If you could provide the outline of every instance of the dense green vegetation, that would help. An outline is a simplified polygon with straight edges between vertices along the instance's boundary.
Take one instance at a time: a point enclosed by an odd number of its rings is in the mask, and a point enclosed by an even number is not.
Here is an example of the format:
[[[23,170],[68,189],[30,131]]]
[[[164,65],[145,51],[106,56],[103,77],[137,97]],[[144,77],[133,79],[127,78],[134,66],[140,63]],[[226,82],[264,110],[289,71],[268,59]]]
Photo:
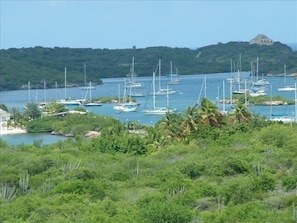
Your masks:
[[[271,46],[265,46],[251,45],[247,42],[231,42],[224,44],[221,43],[196,49],[182,48],[156,47],[150,47],[142,49],[133,48],[129,49],[93,49],[47,48],[41,47],[1,50],[0,90],[4,90],[25,88],[29,80],[32,88],[43,88],[45,82],[48,87],[55,87],[56,83],[60,87],[64,87],[64,68],[67,67],[67,81],[69,85],[84,85],[84,63],[86,63],[87,76],[87,80],[100,85],[102,77],[124,77],[129,73],[133,55],[135,58],[135,72],[140,76],[150,76],[155,69],[160,57],[162,60],[162,74],[170,73],[170,60],[178,69],[180,74],[195,74],[225,72],[230,72],[230,60],[232,59],[237,70],[239,63],[239,54],[242,58],[241,67],[243,71],[249,71],[251,62],[256,62],[256,58],[259,57],[259,74],[278,74],[283,73],[283,65],[286,64],[288,73],[293,73],[297,72],[296,64],[297,56],[297,52],[286,45],[276,42]]]
[[[36,142],[32,145],[10,146],[0,139],[0,172],[0,194],[1,222],[134,222],[171,222],[209,222],[213,223],[230,222],[252,223],[250,222],[297,222],[296,204],[297,164],[297,124],[288,125],[268,122],[259,117],[252,115],[242,103],[238,103],[234,112],[228,115],[222,115],[213,103],[204,97],[199,105],[187,108],[186,113],[167,115],[153,127],[142,126],[138,123],[121,123],[114,119],[90,114],[77,116],[76,114],[63,117],[46,117],[33,119],[26,126],[29,131],[36,129],[47,131],[58,130],[74,133],[75,137],[49,145],[42,146],[42,142]],[[97,138],[85,139],[82,135],[89,130],[101,131],[101,136]]]

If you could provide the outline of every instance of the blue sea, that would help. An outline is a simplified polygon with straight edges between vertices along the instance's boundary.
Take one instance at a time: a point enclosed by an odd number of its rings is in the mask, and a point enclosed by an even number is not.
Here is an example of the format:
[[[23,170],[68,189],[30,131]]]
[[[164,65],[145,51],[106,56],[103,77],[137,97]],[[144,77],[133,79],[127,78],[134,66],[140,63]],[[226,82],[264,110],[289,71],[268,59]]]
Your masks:
[[[166,106],[168,99],[169,106],[178,109],[182,114],[188,106],[193,106],[200,101],[203,97],[207,97],[215,103],[222,109],[222,104],[218,103],[218,99],[221,99],[225,93],[225,98],[230,98],[230,88],[227,79],[231,77],[231,73],[215,73],[217,74],[185,75],[179,75],[180,84],[166,86],[170,78],[162,75],[160,81],[156,80],[156,89],[159,89],[159,83],[162,88],[170,88],[178,92],[168,97],[164,96],[157,96],[156,100],[157,106]],[[96,114],[104,116],[111,116],[125,123],[132,121],[138,122],[145,125],[155,125],[163,116],[146,115],[141,111],[148,107],[152,107],[152,96],[150,95],[152,83],[152,77],[148,76],[144,77],[137,77],[136,81],[143,83],[144,88],[138,90],[142,92],[146,92],[147,97],[137,97],[136,99],[140,106],[137,112],[118,113],[113,110],[114,103],[107,104],[97,107],[87,107],[86,109]],[[17,108],[22,112],[25,105],[29,102],[36,102],[56,100],[65,98],[65,88],[59,88],[57,89],[30,89],[10,91],[0,91],[0,104],[5,104],[9,109],[13,108]],[[124,78],[103,78],[103,84],[95,87],[91,94],[94,99],[102,96],[108,96],[117,97],[123,94]],[[250,110],[254,113],[268,117],[273,114],[290,116],[294,115],[295,108],[293,104],[292,106],[249,106]],[[268,95],[279,95],[287,98],[294,99],[295,92],[278,92],[277,88],[283,86],[284,77],[264,77],[271,83],[271,87],[267,92]],[[13,145],[24,143],[34,143],[34,136],[30,134],[23,134],[21,135],[3,135],[1,138]],[[66,88],[66,97],[70,97],[74,99],[89,98],[88,92],[79,88]],[[286,77],[286,84],[290,85],[294,85],[295,81],[293,77]],[[55,142],[55,140],[46,141],[47,135],[42,135],[43,144]],[[245,79],[249,79],[249,72],[242,72],[241,78]],[[224,81],[225,91],[223,88]],[[228,109],[228,104],[225,108]],[[68,108],[73,109],[73,107]]]

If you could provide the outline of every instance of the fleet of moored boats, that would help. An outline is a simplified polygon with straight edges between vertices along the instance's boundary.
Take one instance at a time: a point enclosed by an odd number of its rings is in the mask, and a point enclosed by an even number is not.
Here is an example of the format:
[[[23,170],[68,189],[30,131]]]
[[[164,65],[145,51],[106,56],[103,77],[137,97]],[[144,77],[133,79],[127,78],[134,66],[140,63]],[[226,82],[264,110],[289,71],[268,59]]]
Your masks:
[[[174,108],[170,108],[169,103],[169,96],[178,92],[167,87],[171,85],[176,85],[180,83],[179,75],[176,69],[175,73],[172,72],[172,61],[170,65],[170,73],[166,75],[169,79],[166,89],[161,87],[161,60],[160,58],[155,72],[153,72],[152,81],[152,90],[147,96],[147,92],[144,89],[145,87],[143,83],[137,82],[136,77],[137,76],[134,70],[134,58],[133,56],[130,72],[124,80],[124,91],[122,99],[120,96],[120,90],[121,92],[120,83],[118,89],[119,93],[118,102],[113,108],[117,113],[124,112],[136,112],[139,108],[140,104],[132,100],[132,98],[139,97],[146,97],[151,96],[152,100],[152,107],[147,107],[142,111],[148,115],[163,115],[167,113],[173,113],[178,110]],[[236,73],[232,70],[232,62],[231,65],[231,77],[226,79],[230,85],[230,95],[237,94],[245,94],[254,97],[267,95],[267,91],[270,84],[267,80],[258,76],[258,57],[257,60],[257,67],[255,72],[252,63],[251,66],[251,74],[249,79],[242,79],[240,75],[241,73],[239,68],[235,76],[232,74]],[[86,95],[88,94],[90,98],[78,99],[74,100],[66,97],[66,67],[65,70],[65,99],[58,100],[57,102],[65,105],[90,106],[102,106],[101,101],[93,101],[91,91],[96,88],[90,81],[88,85],[86,83],[86,69],[84,63],[85,86],[81,87],[82,90],[86,90]],[[157,96],[166,96],[167,102],[164,107],[157,106]],[[282,87],[278,88],[278,91],[296,91],[296,86],[289,86],[285,85]],[[292,121],[292,117],[275,117],[270,119],[276,121],[281,121],[285,122]],[[286,84],[286,66],[284,66],[284,84]],[[156,73],[158,69],[158,89],[156,86]],[[45,108],[46,102],[40,102],[40,108]],[[220,102],[224,103],[228,100],[224,99]],[[232,97],[229,101],[233,101]],[[273,105],[272,101],[270,105]],[[295,116],[294,119],[296,121]]]

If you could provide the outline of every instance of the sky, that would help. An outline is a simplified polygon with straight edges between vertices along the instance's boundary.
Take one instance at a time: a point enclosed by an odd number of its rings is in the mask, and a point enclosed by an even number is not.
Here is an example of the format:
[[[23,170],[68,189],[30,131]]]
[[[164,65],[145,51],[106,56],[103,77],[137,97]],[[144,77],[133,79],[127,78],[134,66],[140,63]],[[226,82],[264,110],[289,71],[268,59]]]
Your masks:
[[[252,39],[258,34],[263,34],[274,40],[284,43],[297,43],[297,0],[246,1],[242,0],[233,1],[229,0],[212,1],[194,0],[190,1],[182,0],[156,0],[152,1],[140,0],[127,1],[123,0],[114,1],[102,0],[30,0],[0,0],[0,48],[3,49],[41,46],[50,48],[57,47],[106,49],[125,49],[134,47],[141,48],[159,46],[195,48],[221,43],[226,43],[232,41],[248,41]]]

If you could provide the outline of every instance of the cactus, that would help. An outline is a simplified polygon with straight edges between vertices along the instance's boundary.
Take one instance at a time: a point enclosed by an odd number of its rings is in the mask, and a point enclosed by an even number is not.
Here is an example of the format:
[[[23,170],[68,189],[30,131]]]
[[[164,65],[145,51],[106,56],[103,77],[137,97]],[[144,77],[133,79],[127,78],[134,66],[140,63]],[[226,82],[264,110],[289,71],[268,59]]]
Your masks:
[[[72,170],[75,169],[79,168],[81,161],[82,160],[78,160],[77,162],[73,164],[71,163],[69,163],[63,164],[62,169],[64,174],[66,174]]]
[[[21,194],[26,195],[28,193],[29,189],[29,175],[28,170],[24,175],[20,177],[19,186]]]
[[[258,176],[259,175],[264,171],[264,169],[260,163],[259,161],[258,164],[255,166],[253,166],[255,174]]]
[[[297,212],[295,208],[295,203],[293,203],[293,219],[296,223],[297,221]]]
[[[6,183],[2,183],[1,187],[0,188],[0,196],[3,198],[8,200],[9,201],[10,201],[16,196],[17,192],[17,188],[14,186],[10,186]]]
[[[48,181],[43,183],[42,185],[42,189],[44,192],[48,192],[52,189],[53,185],[53,182],[52,184],[51,180]]]

